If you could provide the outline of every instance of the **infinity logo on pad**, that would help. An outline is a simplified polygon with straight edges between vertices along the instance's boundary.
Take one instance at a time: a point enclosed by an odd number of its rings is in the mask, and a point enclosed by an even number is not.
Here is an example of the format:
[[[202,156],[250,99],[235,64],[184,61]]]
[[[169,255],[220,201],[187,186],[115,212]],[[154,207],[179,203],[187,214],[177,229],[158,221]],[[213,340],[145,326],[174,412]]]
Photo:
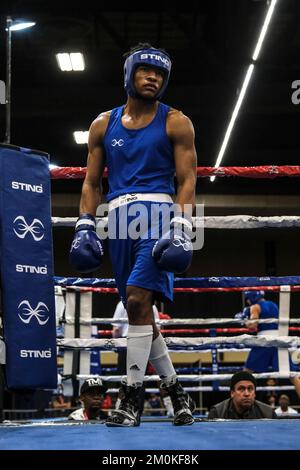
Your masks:
[[[30,225],[29,225],[24,217],[25,216],[19,216],[14,219],[13,223],[14,227],[13,228],[14,232],[19,238],[24,239],[29,232],[35,241],[39,241],[43,239],[44,237],[44,226],[42,222],[38,219],[34,218]]]

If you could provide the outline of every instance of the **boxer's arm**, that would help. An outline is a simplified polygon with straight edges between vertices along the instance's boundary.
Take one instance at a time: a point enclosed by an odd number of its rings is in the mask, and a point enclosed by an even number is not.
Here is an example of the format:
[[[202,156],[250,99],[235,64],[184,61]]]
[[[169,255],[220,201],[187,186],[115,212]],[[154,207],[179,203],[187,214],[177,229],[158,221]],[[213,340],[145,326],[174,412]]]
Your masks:
[[[195,137],[193,125],[189,118],[181,112],[175,110],[171,110],[168,116],[167,127],[168,134],[173,144],[177,183],[177,193],[176,202],[184,213],[184,205],[189,204],[191,208],[187,211],[187,215],[191,216],[195,203],[195,190],[197,178],[196,174],[197,160],[195,145],[194,141]]]
[[[258,320],[260,317],[261,309],[258,303],[250,307],[250,320]],[[247,322],[246,325],[249,329],[254,330],[257,328],[258,324],[257,322]]]
[[[80,214],[85,213],[95,216],[97,208],[101,201],[102,193],[102,179],[105,163],[105,153],[103,145],[103,140],[109,118],[109,113],[102,113],[91,125],[89,131],[88,147],[87,170],[86,176],[83,183],[80,204]]]

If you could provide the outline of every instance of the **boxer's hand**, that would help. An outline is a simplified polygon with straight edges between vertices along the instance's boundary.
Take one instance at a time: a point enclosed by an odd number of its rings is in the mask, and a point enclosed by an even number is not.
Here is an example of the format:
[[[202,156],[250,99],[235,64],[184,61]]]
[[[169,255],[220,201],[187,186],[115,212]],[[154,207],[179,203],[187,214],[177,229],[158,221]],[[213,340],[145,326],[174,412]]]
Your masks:
[[[90,214],[81,214],[76,224],[75,233],[70,252],[69,261],[72,267],[77,271],[83,273],[88,273],[96,270],[101,266],[104,253],[103,247],[103,243],[96,233],[96,225],[95,218]]]

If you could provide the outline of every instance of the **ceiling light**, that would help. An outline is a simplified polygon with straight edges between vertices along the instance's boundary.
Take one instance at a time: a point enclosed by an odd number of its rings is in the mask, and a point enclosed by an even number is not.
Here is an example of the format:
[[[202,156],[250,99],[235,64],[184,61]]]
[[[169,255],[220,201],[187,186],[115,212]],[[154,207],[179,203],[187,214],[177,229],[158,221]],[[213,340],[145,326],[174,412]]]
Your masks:
[[[83,71],[85,68],[85,64],[83,54],[79,53],[59,53],[55,55],[58,63],[58,65],[61,71]]]
[[[74,71],[83,71],[85,68],[84,58],[82,54],[80,53],[70,53],[70,57],[72,65]]]
[[[272,0],[267,13],[259,38],[256,45],[255,50],[252,57],[253,61],[256,61],[259,55],[264,39],[268,29],[277,0]]]
[[[74,131],[73,134],[75,142],[80,145],[83,144],[87,144],[88,140],[88,137],[89,131]]]
[[[230,121],[226,131],[224,139],[222,144],[215,164],[215,168],[218,168],[220,165],[225,152],[236,120],[241,106],[247,90],[254,68],[254,64],[251,64],[248,68],[242,87]],[[277,0],[272,0],[270,4],[258,39],[252,58],[254,62],[257,60],[271,20]],[[209,178],[212,183],[215,179],[215,175]]]
[[[17,31],[29,28],[35,26],[36,23],[34,22],[27,22],[16,20],[12,22],[11,26],[9,26],[9,29],[12,31]]]

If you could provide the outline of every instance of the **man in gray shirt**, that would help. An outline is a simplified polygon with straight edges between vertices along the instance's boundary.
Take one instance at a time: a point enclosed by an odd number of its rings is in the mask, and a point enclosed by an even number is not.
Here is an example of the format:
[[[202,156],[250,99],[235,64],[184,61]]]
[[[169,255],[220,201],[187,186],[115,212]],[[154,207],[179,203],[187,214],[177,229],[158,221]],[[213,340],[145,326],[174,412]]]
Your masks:
[[[267,418],[271,419],[277,417],[273,408],[259,401],[255,400],[256,381],[253,375],[246,371],[241,371],[234,374],[231,379],[230,388],[232,397],[213,406],[210,411],[208,417],[210,419],[255,419]]]

